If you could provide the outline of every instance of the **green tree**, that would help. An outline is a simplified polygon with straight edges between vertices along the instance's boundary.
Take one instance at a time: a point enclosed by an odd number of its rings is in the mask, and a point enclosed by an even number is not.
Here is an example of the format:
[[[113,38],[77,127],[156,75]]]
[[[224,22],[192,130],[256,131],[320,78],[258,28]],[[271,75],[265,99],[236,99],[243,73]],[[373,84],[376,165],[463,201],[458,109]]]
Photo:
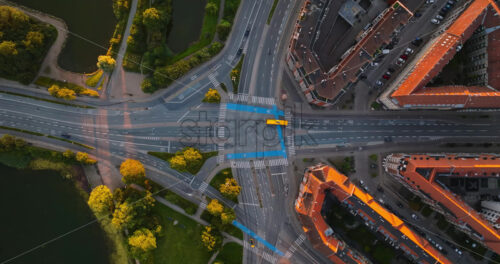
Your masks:
[[[113,209],[113,196],[110,190],[107,186],[104,185],[100,185],[95,188],[91,192],[88,200],[88,204],[91,209],[97,214],[102,214],[111,212]]]
[[[224,208],[224,210],[221,214],[220,216],[223,224],[226,225],[228,225],[232,223],[236,218],[236,216],[234,210],[230,208]]]
[[[122,181],[127,184],[135,183],[138,184],[142,185],[144,183],[145,177],[145,169],[142,163],[139,161],[131,159],[128,159],[123,162],[122,163],[120,167],[120,172],[122,175]]]
[[[141,90],[145,93],[152,93],[157,90],[157,89],[154,83],[154,79],[150,77],[146,77],[141,84]]]
[[[29,31],[26,35],[26,37],[24,41],[23,39],[23,43],[26,47],[28,49],[32,51],[34,51],[38,49],[43,43],[44,37],[43,33],[36,31]]]
[[[72,160],[75,159],[75,153],[72,151],[68,149],[64,152],[63,153],[63,157],[68,160]]]
[[[202,159],[202,155],[201,154],[197,149],[190,147],[186,147],[183,151],[183,156],[186,161],[188,167],[193,167],[197,166],[201,163]]]
[[[0,31],[16,30],[17,28],[25,26],[29,21],[29,16],[28,16],[21,11],[16,8],[8,6],[2,5],[4,6],[0,6]]]
[[[113,0],[113,10],[114,14],[118,20],[120,18],[128,12],[129,8],[129,0]]]
[[[226,40],[231,30],[232,24],[228,21],[224,20],[220,20],[222,21],[217,25],[217,32],[220,40]]]
[[[155,31],[161,29],[163,25],[162,13],[155,8],[147,8],[143,13],[143,19],[142,21],[146,28],[151,31]]]
[[[205,7],[206,12],[211,15],[213,16],[217,15],[218,11],[218,7],[216,3],[212,2],[208,2]]]
[[[14,137],[10,135],[6,134],[5,135],[4,134],[0,140],[0,142],[3,151],[10,151],[14,149],[15,147],[15,137]]]
[[[97,66],[101,69],[106,72],[111,72],[114,68],[116,64],[116,61],[110,56],[104,55],[100,55],[98,58]]]

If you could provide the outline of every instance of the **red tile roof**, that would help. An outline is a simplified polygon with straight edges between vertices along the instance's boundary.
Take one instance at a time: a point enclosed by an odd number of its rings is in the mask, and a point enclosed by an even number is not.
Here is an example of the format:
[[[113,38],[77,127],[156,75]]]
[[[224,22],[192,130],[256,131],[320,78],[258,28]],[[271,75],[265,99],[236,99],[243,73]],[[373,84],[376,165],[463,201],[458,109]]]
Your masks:
[[[457,47],[467,40],[482,21],[483,16],[490,6],[496,11],[490,16],[489,20],[499,20],[498,15],[492,16],[499,11],[498,6],[491,0],[475,0],[453,23],[450,27],[437,38],[422,56],[418,59],[407,77],[400,83],[398,88],[392,93],[391,97],[395,98],[401,106],[410,105],[430,106],[435,105],[445,105],[449,104],[458,105],[462,105],[466,108],[487,108],[500,107],[500,92],[491,90],[485,91],[484,87],[462,87],[454,86],[431,88],[426,87],[425,91],[421,91],[428,82],[434,78],[453,57],[456,53]],[[488,75],[489,85],[497,89],[500,89],[499,53],[495,51],[500,47],[500,33],[496,32],[489,37],[488,54]],[[435,92],[429,92],[430,89]]]

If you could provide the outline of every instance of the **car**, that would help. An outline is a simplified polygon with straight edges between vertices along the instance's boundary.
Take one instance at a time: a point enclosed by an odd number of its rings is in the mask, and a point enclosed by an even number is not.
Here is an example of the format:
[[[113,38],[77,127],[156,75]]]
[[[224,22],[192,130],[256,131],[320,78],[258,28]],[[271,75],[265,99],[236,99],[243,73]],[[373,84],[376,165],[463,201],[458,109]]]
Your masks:
[[[418,39],[412,41],[411,44],[418,47],[419,46],[422,44],[423,40],[419,38],[416,38]]]
[[[388,70],[385,74],[389,76],[391,76],[391,72],[389,71]]]
[[[384,189],[380,186],[378,186],[377,188],[377,192],[378,191],[382,193],[384,193]]]
[[[243,50],[243,48],[239,48],[236,55],[238,56],[242,54]]]
[[[454,1],[450,0],[446,3],[449,5],[453,5],[456,3]]]
[[[444,17],[439,15],[436,15],[435,19],[436,17],[436,19],[441,21],[442,19],[443,21]]]
[[[381,80],[377,80],[376,83],[377,86],[382,86],[384,84]]]
[[[72,138],[70,137],[72,136],[67,133],[62,133],[61,135],[62,137],[67,139]]]
[[[390,76],[385,74],[382,76],[383,79],[388,80],[390,79]]]
[[[422,16],[422,14],[420,13],[415,13],[414,16],[418,18]]]
[[[448,4],[446,4],[445,8],[450,9],[452,8],[452,5]]]
[[[251,238],[250,240],[250,244],[253,249],[255,246],[254,241],[255,240]]]
[[[442,11],[439,11],[438,14],[443,17],[445,17],[447,13]]]
[[[440,24],[440,21],[436,19],[432,19],[429,21],[433,24],[437,24],[436,25]]]
[[[428,4],[432,4],[436,1],[434,0],[427,0],[426,3]]]
[[[398,201],[396,204],[399,208],[403,208],[404,207],[402,203]]]
[[[388,69],[389,73],[390,72],[392,73],[396,70],[390,67]]]
[[[248,29],[246,30],[244,36],[247,37],[248,37],[250,32],[250,28],[246,28]]]
[[[419,220],[419,217],[415,214],[414,213],[410,216],[415,220]]]
[[[363,186],[363,189],[366,190],[364,191],[368,193],[369,192],[369,188],[367,186]]]
[[[449,8],[443,7],[441,10],[442,12],[447,13],[449,10]]]
[[[408,59],[408,56],[404,54],[400,56],[401,59],[406,60]]]
[[[396,65],[401,66],[402,66],[406,61],[400,58],[399,57],[396,63]]]
[[[414,53],[414,50],[410,48],[406,48],[405,53],[405,55],[408,55]]]

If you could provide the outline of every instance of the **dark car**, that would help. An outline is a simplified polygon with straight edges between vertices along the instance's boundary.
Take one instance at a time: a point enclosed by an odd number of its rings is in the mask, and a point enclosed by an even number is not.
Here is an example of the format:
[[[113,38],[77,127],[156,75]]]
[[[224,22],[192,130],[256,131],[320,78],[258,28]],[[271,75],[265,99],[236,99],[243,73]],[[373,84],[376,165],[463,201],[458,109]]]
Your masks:
[[[66,133],[62,133],[61,135],[62,137],[67,139],[71,138],[71,135],[70,135]]]
[[[408,59],[408,56],[403,54],[403,55],[400,56],[401,59],[406,60]]]
[[[388,71],[392,73],[396,70],[392,68],[388,68]]]
[[[422,43],[423,41],[424,40],[418,37],[410,43],[412,43],[412,44],[416,46],[420,46]]]
[[[440,12],[438,14],[443,17],[445,17],[447,13],[442,11],[438,11]]]
[[[396,204],[399,208],[403,208],[403,204],[401,202],[397,202]]]
[[[441,10],[442,12],[447,13],[449,10],[449,8],[443,7]]]
[[[422,16],[422,14],[420,13],[415,13],[414,16],[417,17],[417,18]]]
[[[250,28],[248,28],[245,32],[244,36],[247,37],[248,37],[250,32]]]
[[[381,77],[384,79],[389,80],[390,78],[390,76],[386,74],[385,74]]]
[[[243,48],[241,48],[238,50],[236,55],[238,56],[242,54],[243,50]]]

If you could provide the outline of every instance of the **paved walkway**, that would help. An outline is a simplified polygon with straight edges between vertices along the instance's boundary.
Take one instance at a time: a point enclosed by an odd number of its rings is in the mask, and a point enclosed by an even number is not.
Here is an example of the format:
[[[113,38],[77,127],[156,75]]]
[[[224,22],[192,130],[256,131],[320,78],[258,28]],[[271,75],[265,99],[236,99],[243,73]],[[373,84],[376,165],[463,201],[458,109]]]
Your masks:
[[[101,98],[105,100],[109,99],[134,98],[143,98],[148,97],[151,95],[143,93],[140,86],[145,76],[139,73],[128,72],[124,70],[122,65],[127,47],[127,40],[130,35],[130,29],[132,25],[135,14],[137,10],[138,0],[132,0],[130,11],[127,23],[117,56],[116,57],[116,67],[112,73],[106,86]]]
[[[34,10],[9,2],[3,2],[9,5],[14,6],[20,9],[31,17],[52,25],[57,29],[58,34],[56,39],[47,54],[41,66],[39,75],[46,76],[59,80],[65,80],[69,82],[84,86],[85,88],[85,75],[64,70],[58,66],[58,57],[64,45],[68,35],[68,28],[66,24],[62,19]]]

